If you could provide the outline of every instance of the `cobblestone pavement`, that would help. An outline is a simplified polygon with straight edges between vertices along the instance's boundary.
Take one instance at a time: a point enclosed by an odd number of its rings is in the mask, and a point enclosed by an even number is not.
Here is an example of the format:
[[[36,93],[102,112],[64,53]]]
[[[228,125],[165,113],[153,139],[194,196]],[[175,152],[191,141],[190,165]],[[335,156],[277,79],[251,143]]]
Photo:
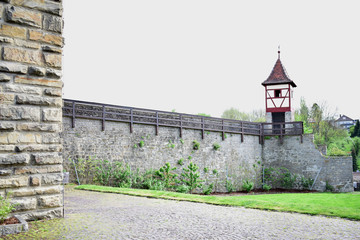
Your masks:
[[[359,239],[360,233],[360,222],[341,219],[290,213],[283,213],[232,207],[215,206],[205,204],[135,197],[117,194],[91,192],[87,191],[72,190],[66,192],[65,202],[66,206],[65,218],[52,221],[46,221],[53,225],[42,231],[38,230],[38,235],[20,235],[16,237],[6,239],[29,239],[33,236],[37,239]]]

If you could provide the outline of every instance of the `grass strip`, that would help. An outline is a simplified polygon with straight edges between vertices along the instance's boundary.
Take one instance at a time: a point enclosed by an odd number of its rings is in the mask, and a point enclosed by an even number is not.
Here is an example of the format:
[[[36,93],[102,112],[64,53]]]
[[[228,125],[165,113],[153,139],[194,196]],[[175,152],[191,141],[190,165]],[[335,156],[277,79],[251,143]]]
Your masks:
[[[211,196],[192,194],[176,193],[178,192],[161,191],[138,189],[121,188],[91,185],[82,185],[77,187],[74,189],[111,193],[116,193],[144,197],[194,202],[203,203],[226,206],[233,206],[275,211],[286,212],[294,212],[315,215],[321,215],[345,218],[355,220],[360,220],[360,193],[297,193],[252,195],[230,196]]]

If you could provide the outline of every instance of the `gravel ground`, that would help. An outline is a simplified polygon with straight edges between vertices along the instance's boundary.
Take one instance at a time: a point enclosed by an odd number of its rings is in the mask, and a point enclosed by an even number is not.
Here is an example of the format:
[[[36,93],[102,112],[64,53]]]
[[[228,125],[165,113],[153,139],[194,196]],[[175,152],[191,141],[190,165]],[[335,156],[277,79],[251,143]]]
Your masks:
[[[36,225],[27,233],[7,237],[6,239],[359,239],[360,233],[360,222],[342,219],[291,213],[285,213],[255,210],[236,207],[226,207],[195,203],[135,197],[125,195],[74,190],[68,189],[65,198],[65,218],[44,222],[45,225]]]

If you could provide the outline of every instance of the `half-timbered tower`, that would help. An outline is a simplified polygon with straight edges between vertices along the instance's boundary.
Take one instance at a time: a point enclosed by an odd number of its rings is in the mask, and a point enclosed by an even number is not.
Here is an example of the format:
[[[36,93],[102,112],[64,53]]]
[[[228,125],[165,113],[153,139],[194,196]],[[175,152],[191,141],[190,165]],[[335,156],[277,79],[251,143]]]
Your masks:
[[[281,62],[280,57],[280,51],[278,51],[278,58],[275,64],[269,77],[262,84],[265,88],[266,117],[266,121],[271,123],[280,122],[289,122],[294,121],[294,115],[292,109],[293,90],[291,90],[297,86],[289,77],[284,67]]]

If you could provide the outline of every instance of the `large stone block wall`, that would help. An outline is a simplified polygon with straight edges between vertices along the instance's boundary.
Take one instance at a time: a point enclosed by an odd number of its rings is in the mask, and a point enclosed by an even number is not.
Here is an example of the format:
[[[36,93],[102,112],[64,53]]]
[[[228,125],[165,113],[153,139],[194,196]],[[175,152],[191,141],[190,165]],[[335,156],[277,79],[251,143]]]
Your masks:
[[[61,0],[0,0],[0,196],[12,192],[12,202],[17,203],[17,214],[21,215],[28,220],[58,217],[63,215],[62,186],[62,159],[61,155],[62,145],[60,134],[62,127],[62,88],[63,84],[61,80],[62,53],[63,39],[62,35],[63,25]]]
[[[203,140],[201,137],[201,131],[195,130],[183,130],[182,142],[180,139],[179,128],[160,127],[158,136],[155,135],[155,126],[139,125],[135,124],[131,135],[128,123],[106,122],[106,130],[102,132],[101,121],[80,119],[76,119],[76,128],[71,128],[71,118],[63,118],[64,130],[62,136],[64,140],[64,150],[63,152],[65,168],[71,172],[72,181],[75,181],[74,167],[69,158],[75,160],[79,158],[83,158],[104,159],[112,161],[120,161],[131,166],[132,171],[136,170],[145,171],[151,169],[158,169],[168,161],[172,166],[179,168],[174,172],[180,174],[183,167],[187,166],[190,162],[188,156],[192,157],[191,161],[197,164],[202,178],[208,180],[208,182],[214,182],[218,178],[217,191],[226,191],[225,186],[226,180],[231,180],[235,185],[238,190],[243,180],[247,179],[256,182],[260,187],[261,177],[261,147],[258,137],[245,135],[244,142],[241,142],[241,136],[236,134],[227,134],[226,140],[222,141],[221,133],[211,132],[206,132]],[[194,139],[200,143],[200,150],[193,151],[193,143]],[[220,149],[215,151],[213,147],[214,142],[220,144]],[[140,141],[144,141],[144,146],[135,148],[134,145],[139,143]],[[177,162],[182,158],[184,159],[184,166],[180,166]],[[220,176],[216,177],[212,172],[215,168],[218,172]],[[205,173],[203,168],[208,168],[209,172]],[[175,145],[171,148],[170,142]]]
[[[321,191],[325,191],[326,182],[335,188],[333,190],[340,192],[349,192],[353,191],[352,180],[352,158],[347,156],[341,157],[333,157],[323,156],[313,143],[313,135],[303,135],[303,143],[301,143],[300,136],[286,137],[285,138],[282,144],[279,139],[273,138],[269,140],[266,140],[262,150],[262,157],[267,168],[271,167],[275,168],[280,167],[284,167],[290,170],[292,173],[309,178],[315,179],[318,174],[314,187],[315,190]]]
[[[139,125],[135,124],[131,134],[128,123],[106,122],[106,130],[102,131],[101,121],[96,120],[76,119],[76,127],[72,129],[71,118],[64,117],[62,137],[64,141],[64,149],[63,153],[65,168],[71,172],[72,181],[75,181],[74,165],[69,159],[87,158],[102,159],[113,161],[120,161],[131,166],[133,171],[137,169],[141,171],[152,169],[158,169],[167,162],[174,166],[178,167],[177,174],[181,172],[182,167],[176,163],[183,157],[185,164],[189,163],[188,156],[192,156],[192,161],[198,165],[201,176],[209,182],[215,182],[216,178],[211,172],[214,168],[219,171],[217,191],[226,191],[225,184],[226,180],[232,181],[236,189],[240,188],[243,180],[250,180],[256,183],[256,187],[260,188],[262,181],[262,164],[266,167],[285,167],[292,173],[309,178],[315,179],[320,170],[314,189],[324,191],[326,182],[335,187],[335,191],[344,192],[352,191],[352,162],[350,157],[325,157],[314,147],[312,134],[303,136],[303,143],[301,143],[301,136],[284,137],[283,142],[276,138],[266,139],[264,145],[259,144],[259,138],[256,136],[244,135],[244,142],[241,142],[241,136],[237,134],[227,134],[227,138],[223,141],[220,133],[206,132],[204,139],[201,138],[201,131],[195,130],[184,130],[181,144],[179,129],[175,128],[160,127],[158,136],[155,135],[155,126]],[[191,145],[194,140],[200,142],[200,149],[194,152]],[[222,146],[217,152],[213,148],[214,143],[218,143]],[[143,147],[133,147],[141,141],[145,141]],[[209,174],[202,171],[205,167],[209,169]],[[170,142],[176,146],[171,147]]]

